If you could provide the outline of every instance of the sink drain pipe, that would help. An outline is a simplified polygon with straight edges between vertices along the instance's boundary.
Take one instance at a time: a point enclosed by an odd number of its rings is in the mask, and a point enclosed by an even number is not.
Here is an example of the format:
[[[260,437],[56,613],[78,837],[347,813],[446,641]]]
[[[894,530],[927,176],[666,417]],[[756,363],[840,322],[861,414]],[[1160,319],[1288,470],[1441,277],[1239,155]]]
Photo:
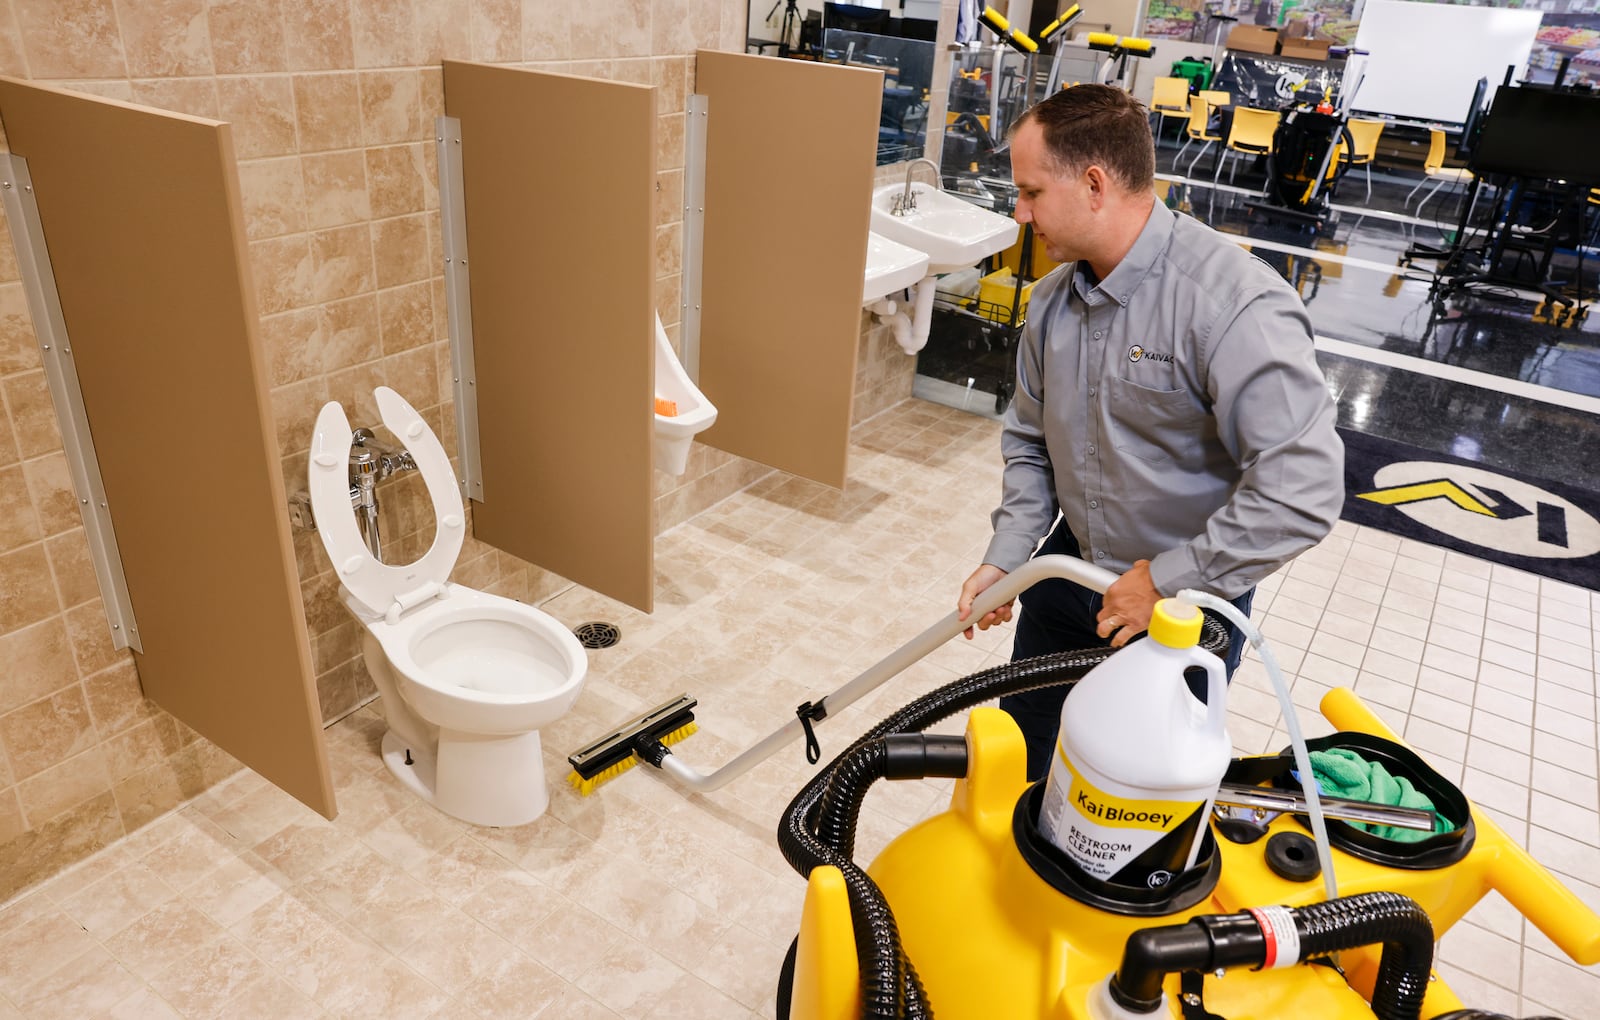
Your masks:
[[[910,311],[905,310],[909,301],[884,298],[874,302],[867,308],[890,326],[896,342],[907,355],[916,355],[926,344],[931,328],[932,310],[937,288],[937,276],[930,275],[905,290],[909,297]]]

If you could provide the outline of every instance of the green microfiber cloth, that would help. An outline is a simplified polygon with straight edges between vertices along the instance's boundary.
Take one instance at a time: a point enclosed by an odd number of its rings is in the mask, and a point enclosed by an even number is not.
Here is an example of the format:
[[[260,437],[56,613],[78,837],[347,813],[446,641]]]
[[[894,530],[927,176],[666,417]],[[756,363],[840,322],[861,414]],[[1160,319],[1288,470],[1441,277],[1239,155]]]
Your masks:
[[[1434,805],[1428,796],[1416,790],[1408,778],[1392,776],[1380,763],[1367,761],[1353,750],[1335,747],[1325,751],[1311,751],[1309,756],[1319,791],[1325,795],[1379,804],[1434,811]],[[1371,824],[1354,823],[1381,838],[1399,842],[1417,842],[1436,834],[1451,831],[1456,827],[1442,815],[1436,813],[1432,832]]]

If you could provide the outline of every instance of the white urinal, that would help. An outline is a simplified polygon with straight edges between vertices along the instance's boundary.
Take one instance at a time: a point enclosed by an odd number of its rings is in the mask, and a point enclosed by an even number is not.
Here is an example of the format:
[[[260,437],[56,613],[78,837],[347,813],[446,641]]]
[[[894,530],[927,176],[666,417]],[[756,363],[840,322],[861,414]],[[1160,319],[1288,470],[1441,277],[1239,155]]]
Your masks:
[[[674,416],[655,414],[654,459],[656,468],[673,475],[682,475],[686,469],[689,452],[694,436],[712,425],[717,418],[717,410],[689,378],[673,350],[657,314],[655,328],[655,396],[675,403],[677,412]]]

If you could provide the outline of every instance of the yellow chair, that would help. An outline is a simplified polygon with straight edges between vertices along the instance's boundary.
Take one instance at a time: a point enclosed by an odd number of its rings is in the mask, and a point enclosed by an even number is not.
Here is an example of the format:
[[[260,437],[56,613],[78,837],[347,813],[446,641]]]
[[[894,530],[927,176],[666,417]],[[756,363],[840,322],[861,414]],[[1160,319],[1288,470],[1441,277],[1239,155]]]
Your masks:
[[[1190,98],[1189,122],[1185,130],[1187,139],[1175,157],[1173,165],[1175,171],[1187,147],[1197,140],[1204,143],[1189,167],[1188,175],[1192,175],[1194,167],[1214,143],[1222,140],[1221,135],[1210,132],[1209,123],[1212,111],[1211,104],[1204,98],[1205,92]]]
[[[1352,151],[1346,154],[1342,136],[1336,148],[1336,159],[1350,167],[1363,166],[1366,172],[1366,200],[1371,201],[1371,166],[1375,158],[1376,145],[1385,126],[1385,121],[1353,118],[1346,123],[1352,140]]]
[[[1243,107],[1237,107],[1234,111],[1232,124],[1225,144],[1224,160],[1220,161],[1214,173],[1214,181],[1219,176],[1221,165],[1229,152],[1239,155],[1261,155],[1273,152],[1273,139],[1282,115],[1277,111]],[[1232,184],[1236,162],[1230,165],[1230,184]]]
[[[1159,114],[1161,118],[1156,131],[1157,138],[1167,118],[1179,118],[1187,121],[1190,115],[1189,79],[1180,77],[1159,77],[1154,80],[1151,103],[1149,108],[1152,113]]]
[[[1413,195],[1430,179],[1434,179],[1434,185],[1420,200],[1415,214],[1420,217],[1423,205],[1444,184],[1470,180],[1473,175],[1469,169],[1444,167],[1443,162],[1446,141],[1445,134],[1441,129],[1430,129],[1430,149],[1424,164],[1424,179],[1418,183],[1406,197],[1403,207],[1408,206]]]

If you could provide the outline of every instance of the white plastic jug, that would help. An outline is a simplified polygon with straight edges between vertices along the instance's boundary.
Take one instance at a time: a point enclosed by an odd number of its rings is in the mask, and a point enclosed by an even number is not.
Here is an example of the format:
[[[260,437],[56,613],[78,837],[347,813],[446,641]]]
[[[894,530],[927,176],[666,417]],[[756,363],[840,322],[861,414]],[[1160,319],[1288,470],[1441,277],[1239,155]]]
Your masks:
[[[1170,598],[1156,604],[1146,639],[1126,646],[1082,677],[1064,701],[1056,750],[1046,782],[1039,819],[1039,830],[1093,879],[1160,888],[1194,866],[1217,791],[1231,758],[1232,745],[1226,729],[1226,671],[1221,659],[1197,646],[1203,616],[1198,608]],[[1203,706],[1188,689],[1183,671],[1200,666],[1208,673],[1208,700]]]

